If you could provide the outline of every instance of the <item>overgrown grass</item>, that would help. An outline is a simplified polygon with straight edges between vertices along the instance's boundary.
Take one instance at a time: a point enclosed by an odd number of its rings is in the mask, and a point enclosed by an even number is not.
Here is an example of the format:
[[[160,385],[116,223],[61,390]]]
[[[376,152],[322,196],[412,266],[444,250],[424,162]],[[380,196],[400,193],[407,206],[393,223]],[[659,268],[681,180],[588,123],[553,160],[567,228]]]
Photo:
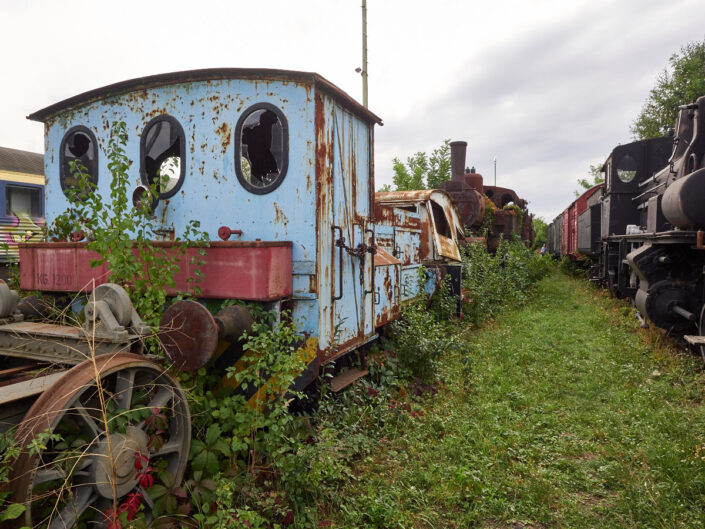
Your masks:
[[[262,443],[256,459],[250,458],[247,473],[227,471],[227,457],[217,466],[225,473],[206,495],[210,503],[218,496],[216,513],[208,517],[193,515],[207,527],[213,526],[218,513],[225,513],[226,527],[274,527],[292,525],[296,527],[320,527],[335,523],[347,527],[368,526],[375,527],[388,526],[392,519],[405,528],[407,515],[404,510],[387,512],[386,502],[397,505],[397,497],[380,482],[369,490],[374,494],[356,493],[342,504],[340,494],[372,472],[369,466],[381,455],[380,447],[388,449],[387,462],[410,454],[392,449],[392,442],[398,443],[427,412],[426,408],[435,401],[435,395],[448,393],[442,368],[449,358],[461,358],[463,373],[470,377],[467,348],[460,331],[507,307],[510,301],[526,300],[533,284],[549,270],[549,260],[529,251],[520,241],[502,242],[496,256],[488,256],[482,247],[468,248],[465,265],[464,287],[473,289],[474,304],[482,303],[484,312],[462,322],[455,317],[456,301],[449,294],[449,283],[444,281],[438,294],[431,300],[421,298],[404,307],[402,320],[392,325],[389,337],[378,344],[369,358],[370,376],[340,395],[323,395],[319,409],[310,422],[271,420],[261,436],[278,440],[273,444]],[[222,428],[222,435],[229,439],[229,428]],[[223,403],[213,405],[222,415]],[[221,424],[223,418],[217,418],[214,423]],[[234,510],[228,502],[240,506]]]
[[[676,351],[657,334],[640,332],[630,309],[587,284],[555,272],[540,283],[536,296],[498,317],[496,321],[480,331],[465,327],[464,346],[442,358],[438,392],[408,387],[384,391],[384,371],[338,399],[324,403],[309,453],[312,474],[320,477],[306,507],[300,504],[296,519],[301,528],[316,522],[335,527],[702,527],[705,522],[705,411],[701,405],[705,376],[697,358]],[[374,363],[383,370],[394,357],[382,355]]]

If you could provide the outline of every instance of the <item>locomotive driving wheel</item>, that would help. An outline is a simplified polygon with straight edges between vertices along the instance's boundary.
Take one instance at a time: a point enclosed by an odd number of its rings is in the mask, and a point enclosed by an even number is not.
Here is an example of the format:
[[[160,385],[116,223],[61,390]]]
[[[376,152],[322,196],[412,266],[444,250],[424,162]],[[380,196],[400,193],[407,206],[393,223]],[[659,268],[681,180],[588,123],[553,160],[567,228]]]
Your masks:
[[[148,522],[152,520],[156,496],[153,486],[166,476],[170,488],[179,484],[183,476],[190,447],[190,416],[185,395],[178,383],[160,367],[140,356],[128,353],[98,355],[95,361],[87,360],[70,370],[38,398],[27,413],[17,432],[17,438],[24,448],[14,467],[12,477],[13,501],[26,505],[25,517],[18,519],[19,525],[52,529],[66,529],[79,526],[106,527],[122,512],[127,512],[128,519],[143,517]]]

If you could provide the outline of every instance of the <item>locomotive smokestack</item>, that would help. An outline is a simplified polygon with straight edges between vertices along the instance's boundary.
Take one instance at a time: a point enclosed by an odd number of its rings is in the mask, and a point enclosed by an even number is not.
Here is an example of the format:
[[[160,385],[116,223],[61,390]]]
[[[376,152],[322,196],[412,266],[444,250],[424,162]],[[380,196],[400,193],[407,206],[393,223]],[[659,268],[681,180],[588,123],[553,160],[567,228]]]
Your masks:
[[[465,174],[464,170],[465,166],[467,145],[467,141],[454,141],[450,143],[451,153],[451,180],[461,179]]]

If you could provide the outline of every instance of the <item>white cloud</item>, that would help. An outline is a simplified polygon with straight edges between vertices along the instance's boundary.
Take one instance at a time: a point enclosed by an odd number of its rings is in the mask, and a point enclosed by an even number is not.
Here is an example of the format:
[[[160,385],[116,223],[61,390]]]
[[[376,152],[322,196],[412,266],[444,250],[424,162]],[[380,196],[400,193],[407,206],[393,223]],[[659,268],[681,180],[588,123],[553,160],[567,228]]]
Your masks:
[[[617,143],[629,141],[629,126],[670,55],[686,42],[703,38],[702,22],[705,6],[701,0],[625,0],[522,0],[489,2],[394,0],[368,0],[370,108],[384,119],[386,125],[376,131],[376,184],[391,182],[391,157],[405,158],[419,150],[430,151],[447,138],[468,140],[469,162],[487,175],[491,173],[493,156],[498,156],[498,183],[515,188],[542,216],[552,216],[571,201],[576,178],[585,176],[589,164],[602,161]],[[24,120],[27,114],[81,92],[126,79],[163,72],[210,67],[253,67],[294,69],[318,72],[354,97],[361,98],[361,78],[353,71],[361,62],[360,0],[198,1],[166,0],[110,2],[36,0],[30,3],[0,0],[0,16],[4,22],[0,42],[4,55],[3,82],[0,89],[0,145],[36,151],[43,150],[42,125]]]

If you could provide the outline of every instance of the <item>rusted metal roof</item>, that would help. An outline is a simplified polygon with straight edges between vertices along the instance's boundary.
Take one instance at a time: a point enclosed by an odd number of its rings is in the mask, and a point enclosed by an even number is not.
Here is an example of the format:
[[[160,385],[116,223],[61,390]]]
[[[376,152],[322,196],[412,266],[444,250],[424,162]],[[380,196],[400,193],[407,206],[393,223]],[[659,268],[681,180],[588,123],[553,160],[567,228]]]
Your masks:
[[[368,110],[345,92],[323,77],[316,73],[274,69],[228,68],[211,68],[167,73],[137,78],[116,83],[82,93],[49,106],[29,115],[27,119],[43,122],[48,118],[68,108],[84,105],[97,100],[137,90],[158,86],[188,82],[231,79],[241,79],[287,81],[315,84],[319,88],[330,94],[339,101],[342,105],[370,122],[382,125],[382,119]]]
[[[396,191],[388,192],[375,192],[375,201],[386,204],[397,204],[424,201],[429,200],[432,194],[439,190],[429,190]]]
[[[386,192],[375,192],[375,202],[382,205],[391,206],[402,207],[406,205],[416,204],[427,201],[435,202],[448,211],[452,222],[459,230],[462,234],[463,229],[459,219],[456,207],[451,195],[447,191],[439,189],[431,189],[427,190],[400,191]]]
[[[44,175],[44,158],[42,154],[3,147],[0,147],[0,170],[29,174]]]

